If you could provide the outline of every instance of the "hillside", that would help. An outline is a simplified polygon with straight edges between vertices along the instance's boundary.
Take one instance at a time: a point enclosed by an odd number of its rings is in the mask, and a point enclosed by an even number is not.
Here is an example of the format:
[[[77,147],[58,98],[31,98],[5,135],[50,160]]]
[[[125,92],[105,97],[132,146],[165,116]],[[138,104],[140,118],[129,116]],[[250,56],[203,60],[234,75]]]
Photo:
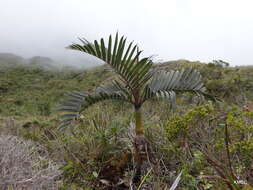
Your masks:
[[[90,90],[100,84],[110,80],[114,76],[106,67],[102,66],[80,71],[70,68],[56,69],[55,65],[50,58],[36,57],[27,60],[11,54],[0,54],[0,126],[1,134],[16,135],[39,143],[46,147],[52,160],[63,165],[61,169],[63,173],[60,179],[61,189],[87,189],[87,187],[98,189],[113,189],[111,184],[117,184],[121,179],[124,183],[114,189],[127,189],[127,183],[131,177],[132,166],[129,161],[131,152],[128,127],[132,125],[133,115],[131,105],[123,105],[113,101],[105,102],[95,105],[83,113],[77,122],[75,127],[67,130],[65,134],[58,130],[59,122],[59,116],[55,110],[66,92],[76,90]],[[146,136],[152,144],[152,150],[159,162],[157,170],[152,173],[145,182],[148,188],[165,187],[173,182],[176,172],[184,170],[181,186],[182,190],[199,188],[204,190],[213,189],[224,189],[226,182],[222,182],[217,175],[217,166],[212,164],[213,159],[219,163],[227,162],[227,158],[224,152],[226,148],[224,132],[222,127],[215,128],[225,123],[229,126],[231,159],[232,166],[241,179],[252,185],[253,181],[252,173],[253,165],[252,155],[253,149],[252,143],[253,125],[253,94],[253,66],[230,67],[221,61],[215,61],[207,64],[182,60],[156,64],[155,67],[166,70],[193,67],[201,73],[208,92],[221,101],[214,103],[201,100],[190,94],[179,95],[177,101],[178,105],[176,111],[172,112],[164,102],[158,103],[151,102],[146,104],[143,109],[145,118]],[[222,172],[228,172],[230,168],[226,164],[221,167]],[[210,176],[215,178],[209,179],[204,177]],[[10,125],[10,121],[15,121]],[[208,146],[207,150],[204,145]]]
[[[56,69],[55,63],[50,58],[38,57],[34,57],[28,60],[23,59],[20,57],[9,54],[2,54],[0,57],[0,61],[5,63],[0,65],[0,101],[1,99],[0,113],[7,116],[16,115],[29,115],[34,114],[36,115],[40,112],[38,107],[41,106],[47,107],[48,111],[47,115],[52,112],[53,108],[57,103],[65,92],[73,90],[82,90],[92,88],[110,78],[111,73],[102,66],[91,69],[78,71],[70,67],[66,67],[60,70]],[[223,100],[229,102],[232,98],[234,104],[243,105],[253,100],[253,66],[230,67],[221,65],[217,62],[206,64],[198,62],[192,62],[184,60],[156,64],[155,67],[167,70],[174,69],[181,69],[185,67],[192,67],[198,69],[202,75],[208,92],[213,95]],[[6,69],[6,65],[8,65],[8,69]],[[30,63],[25,63],[27,61]]]
[[[14,54],[8,53],[0,53],[0,70],[8,69],[12,69],[20,66],[25,67],[40,69],[51,71],[59,68],[61,67],[57,67],[57,63],[53,60],[47,57],[37,56],[30,58],[26,59],[20,56]]]

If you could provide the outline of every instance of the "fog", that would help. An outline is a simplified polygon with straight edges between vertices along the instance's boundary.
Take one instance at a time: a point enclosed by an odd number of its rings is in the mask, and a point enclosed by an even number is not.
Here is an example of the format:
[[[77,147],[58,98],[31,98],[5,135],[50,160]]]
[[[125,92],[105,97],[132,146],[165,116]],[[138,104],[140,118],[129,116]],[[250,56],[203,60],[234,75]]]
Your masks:
[[[144,56],[154,55],[156,61],[164,61],[181,59],[196,60],[207,62],[217,59],[221,59],[228,62],[232,65],[253,65],[253,58],[252,54],[253,44],[253,2],[252,0],[160,0],[153,1],[149,0],[91,0],[93,1],[84,0],[0,0],[0,52],[7,52],[17,54],[26,58],[39,55],[50,57],[56,60],[70,64],[83,64],[88,66],[98,64],[97,60],[91,58],[81,53],[65,49],[65,47],[69,45],[73,42],[78,42],[77,37],[84,37],[90,41],[116,33],[117,31],[121,34],[126,35],[130,41],[134,40],[144,52]]]

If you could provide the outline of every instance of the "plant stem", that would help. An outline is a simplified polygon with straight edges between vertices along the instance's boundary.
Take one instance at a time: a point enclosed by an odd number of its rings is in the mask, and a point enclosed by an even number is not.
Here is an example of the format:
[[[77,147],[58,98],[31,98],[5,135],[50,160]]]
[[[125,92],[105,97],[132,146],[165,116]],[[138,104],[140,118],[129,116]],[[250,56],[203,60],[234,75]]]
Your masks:
[[[135,128],[136,135],[142,135],[144,134],[144,130],[142,122],[142,117],[141,108],[139,107],[135,107],[135,125],[136,123]]]
[[[148,176],[152,170],[152,168],[149,169],[149,170],[143,178],[140,184],[139,185],[137,190],[141,190],[140,189],[142,185],[145,181]]]
[[[225,139],[224,137],[226,152],[227,154],[228,164],[231,176],[236,180],[237,180],[234,174],[232,167],[230,154],[229,147],[229,137],[227,123],[225,125]]]
[[[140,106],[136,105],[135,106],[135,131],[136,135],[134,139],[135,157],[134,155],[136,166],[136,171],[133,180],[135,183],[139,184],[141,179],[141,167],[143,162],[143,158],[142,153],[145,152],[146,141],[144,135],[144,130],[142,122],[142,116]]]

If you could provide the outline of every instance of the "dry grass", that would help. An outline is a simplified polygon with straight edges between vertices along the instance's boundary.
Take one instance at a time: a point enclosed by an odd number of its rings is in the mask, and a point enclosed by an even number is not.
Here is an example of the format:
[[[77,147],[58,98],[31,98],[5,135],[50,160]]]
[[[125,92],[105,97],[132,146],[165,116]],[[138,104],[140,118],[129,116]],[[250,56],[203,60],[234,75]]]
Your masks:
[[[57,189],[57,185],[55,179],[62,173],[58,170],[59,166],[48,159],[48,153],[40,146],[31,141],[26,141],[18,137],[14,136],[5,136],[1,135],[0,138],[0,190],[4,190],[8,188],[17,190],[22,189],[27,189],[31,190],[36,189],[36,190],[43,189]]]

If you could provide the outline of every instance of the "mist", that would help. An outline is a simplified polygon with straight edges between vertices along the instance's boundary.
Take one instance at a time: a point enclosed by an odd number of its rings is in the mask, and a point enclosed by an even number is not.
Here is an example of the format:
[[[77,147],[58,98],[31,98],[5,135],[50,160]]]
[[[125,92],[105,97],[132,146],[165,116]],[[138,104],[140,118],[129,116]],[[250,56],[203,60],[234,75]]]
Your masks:
[[[0,52],[4,52],[13,53],[28,58],[35,56],[44,56],[49,57],[59,62],[71,65],[95,66],[102,63],[95,59],[82,53],[69,50],[64,48],[74,42],[78,42],[78,37],[84,37],[90,41],[103,37],[107,37],[111,34],[119,33],[127,36],[129,41],[134,40],[144,52],[145,56],[154,56],[155,60],[160,61],[165,61],[181,59],[208,62],[217,59],[221,59],[228,62],[232,65],[253,65],[253,57],[251,56],[253,47],[253,13],[251,9],[253,6],[253,2],[249,0],[243,0],[239,1],[235,0],[168,0],[170,1],[160,0],[155,1],[147,0],[127,0],[118,1],[114,0],[101,1],[97,0],[90,1],[84,0],[24,0],[20,1],[14,0],[0,0]]]

